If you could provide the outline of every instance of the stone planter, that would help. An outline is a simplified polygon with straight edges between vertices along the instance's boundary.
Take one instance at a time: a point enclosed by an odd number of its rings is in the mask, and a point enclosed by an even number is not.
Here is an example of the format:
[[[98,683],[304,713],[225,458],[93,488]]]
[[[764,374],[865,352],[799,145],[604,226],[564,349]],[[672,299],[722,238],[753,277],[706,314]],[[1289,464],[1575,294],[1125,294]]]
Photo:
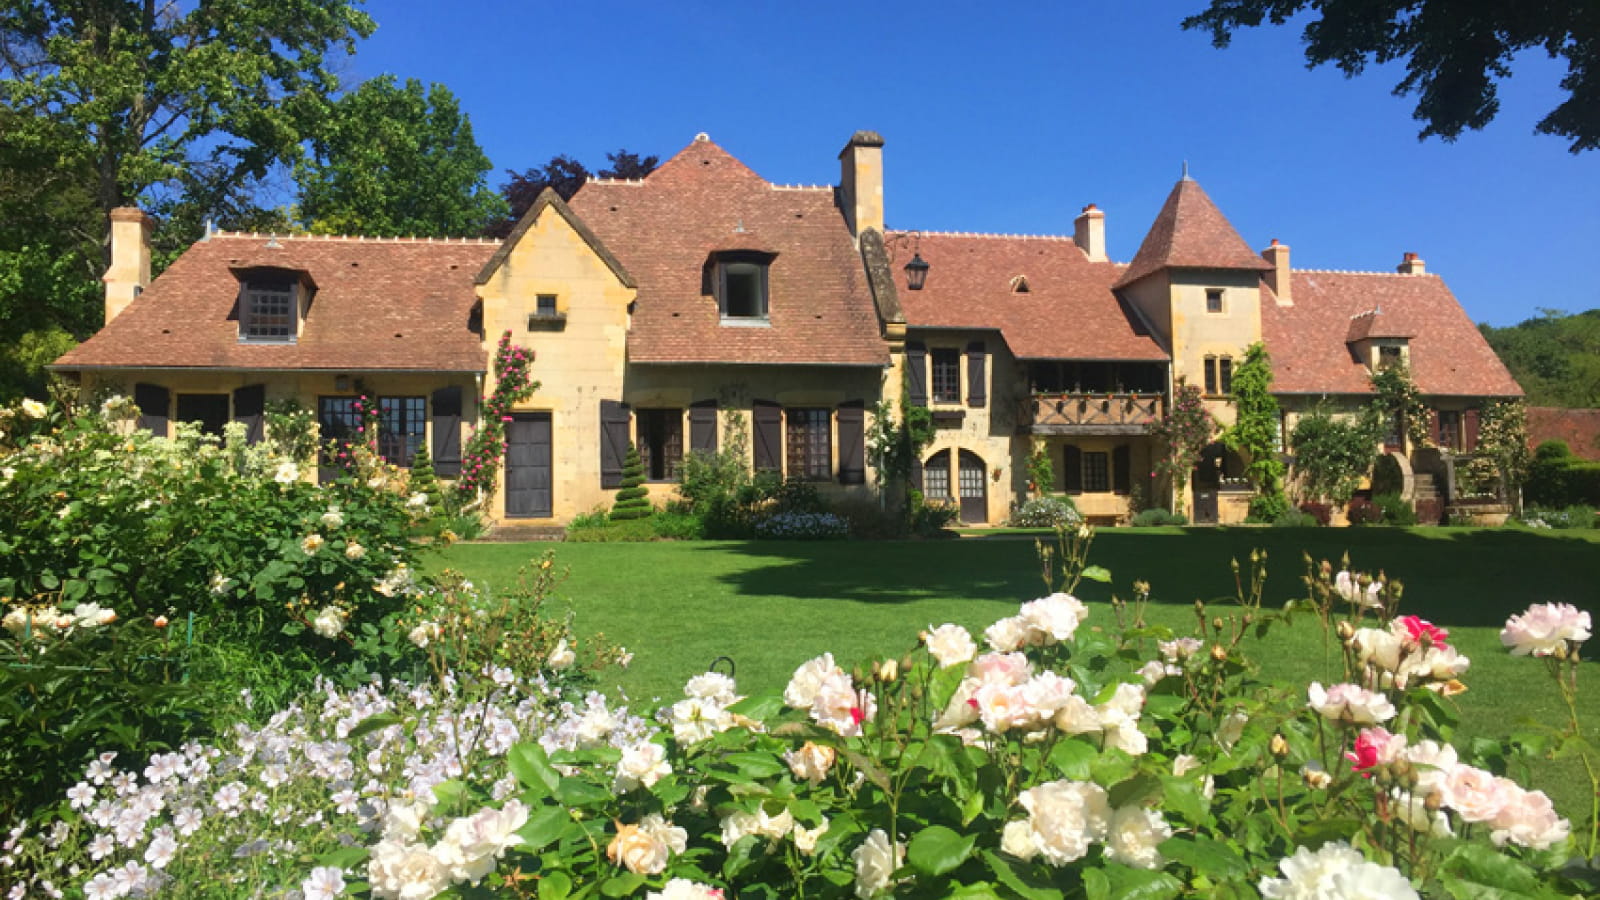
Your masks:
[[[1509,505],[1496,503],[1454,503],[1447,506],[1447,520],[1449,524],[1477,527],[1499,527],[1504,525],[1510,517],[1511,511]]]

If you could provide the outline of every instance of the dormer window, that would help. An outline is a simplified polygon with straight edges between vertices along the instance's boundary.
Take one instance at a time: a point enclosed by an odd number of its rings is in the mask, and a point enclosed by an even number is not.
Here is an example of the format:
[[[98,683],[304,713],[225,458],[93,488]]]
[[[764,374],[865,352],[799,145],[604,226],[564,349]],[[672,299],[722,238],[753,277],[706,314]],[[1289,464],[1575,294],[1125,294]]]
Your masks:
[[[243,282],[240,301],[239,334],[241,341],[293,343],[296,339],[298,328],[298,285],[292,279],[280,277],[252,277]]]
[[[1378,369],[1386,369],[1403,363],[1403,348],[1396,344],[1380,344],[1378,348]]]
[[[713,290],[717,299],[722,324],[767,324],[769,319],[769,270],[773,255],[751,251],[722,252],[713,256],[710,275]]]

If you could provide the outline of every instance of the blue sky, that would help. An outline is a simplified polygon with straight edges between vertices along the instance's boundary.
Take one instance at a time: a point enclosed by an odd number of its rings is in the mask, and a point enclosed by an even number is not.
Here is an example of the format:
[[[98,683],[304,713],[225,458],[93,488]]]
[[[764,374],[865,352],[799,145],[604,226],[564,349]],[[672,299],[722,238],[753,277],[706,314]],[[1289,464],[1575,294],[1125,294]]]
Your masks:
[[[1225,51],[1178,23],[1205,0],[1023,3],[796,2],[518,2],[397,0],[368,6],[380,29],[343,68],[349,81],[386,73],[444,83],[459,97],[497,171],[534,166],[564,152],[597,169],[618,148],[669,157],[702,131],[767,179],[782,183],[837,183],[837,153],[853,130],[872,129],[884,134],[887,220],[895,228],[1068,235],[1079,208],[1092,201],[1106,211],[1110,255],[1129,260],[1185,162],[1248,243],[1260,249],[1274,237],[1290,245],[1295,267],[1391,271],[1406,250],[1417,252],[1452,288],[1474,321],[1507,326],[1549,308],[1576,311],[1600,307],[1600,286],[1590,265],[1600,240],[1600,152],[1573,157],[1561,139],[1533,135],[1534,123],[1559,101],[1560,68],[1537,53],[1518,58],[1494,123],[1451,144],[1417,141],[1412,99],[1391,96],[1400,69],[1390,65],[1349,80],[1333,69],[1306,70],[1297,25],[1246,31]]]

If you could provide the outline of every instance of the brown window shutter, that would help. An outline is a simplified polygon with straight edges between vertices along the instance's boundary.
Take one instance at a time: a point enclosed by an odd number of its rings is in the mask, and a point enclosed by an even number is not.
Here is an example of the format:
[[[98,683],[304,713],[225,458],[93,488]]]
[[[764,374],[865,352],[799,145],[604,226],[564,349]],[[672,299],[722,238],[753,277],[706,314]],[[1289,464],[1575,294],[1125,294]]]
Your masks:
[[[926,406],[928,401],[927,388],[927,349],[921,342],[907,342],[905,352],[908,387],[907,396],[909,404],[917,406]]]
[[[1063,470],[1065,489],[1067,493],[1077,494],[1082,492],[1082,458],[1081,451],[1077,446],[1067,445],[1064,449],[1064,465]]]
[[[1476,452],[1478,446],[1480,426],[1480,409],[1470,409],[1463,412],[1464,432],[1464,450],[1468,453]]]
[[[1112,456],[1112,480],[1114,493],[1125,495],[1130,493],[1131,483],[1131,453],[1128,445],[1120,445],[1114,448]]]
[[[777,403],[757,400],[752,404],[754,468],[758,471],[781,471],[782,465],[781,453],[782,449],[782,419],[781,408]]]
[[[453,386],[435,390],[432,394],[432,407],[433,445],[431,451],[433,466],[437,475],[445,477],[457,477],[460,473],[462,453],[461,444],[461,426],[463,414],[463,394],[461,386]]]
[[[979,408],[986,406],[986,369],[987,351],[983,341],[970,342],[967,352],[968,360],[968,406]]]
[[[602,400],[600,404],[601,434],[601,488],[612,489],[621,487],[625,456],[629,445],[630,411],[627,405],[618,401]]]
[[[249,444],[259,444],[264,438],[264,415],[265,393],[264,384],[241,387],[233,392],[233,419],[246,425],[246,439]]]
[[[690,436],[690,451],[696,453],[715,454],[718,449],[717,419],[718,405],[717,401],[713,399],[696,402],[689,408]]]
[[[134,400],[140,411],[137,423],[138,427],[150,431],[152,435],[163,437],[168,436],[168,421],[170,394],[167,388],[157,385],[140,383],[135,385]]]
[[[841,484],[865,484],[864,409],[863,401],[855,400],[841,404],[838,410],[838,479]]]
[[[1441,433],[1441,428],[1439,411],[1431,408],[1428,412],[1428,432],[1436,446],[1443,448],[1444,446],[1443,437]]]

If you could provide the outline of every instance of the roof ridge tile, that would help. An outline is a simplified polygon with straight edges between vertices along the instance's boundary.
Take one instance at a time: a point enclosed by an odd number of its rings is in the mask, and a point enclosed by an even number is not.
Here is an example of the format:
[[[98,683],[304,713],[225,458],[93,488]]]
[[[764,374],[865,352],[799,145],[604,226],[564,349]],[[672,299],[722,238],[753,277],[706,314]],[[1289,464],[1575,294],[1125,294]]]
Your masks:
[[[210,238],[259,239],[275,239],[314,242],[340,241],[359,243],[399,243],[453,245],[499,245],[502,239],[483,237],[438,238],[409,236],[377,237],[362,235],[297,234],[266,232],[248,232],[219,230],[211,234]]]

